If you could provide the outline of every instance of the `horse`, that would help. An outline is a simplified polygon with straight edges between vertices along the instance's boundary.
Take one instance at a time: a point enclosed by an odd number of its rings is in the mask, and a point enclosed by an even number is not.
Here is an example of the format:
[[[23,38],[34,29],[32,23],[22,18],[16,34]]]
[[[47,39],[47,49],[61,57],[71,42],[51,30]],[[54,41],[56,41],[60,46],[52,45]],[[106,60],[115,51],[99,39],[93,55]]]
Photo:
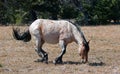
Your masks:
[[[52,44],[56,44],[58,43],[61,49],[62,49],[60,54],[59,55],[53,62],[55,64],[63,63],[62,56],[63,58],[63,56],[66,52],[66,48],[69,43],[74,42],[78,44],[79,46],[79,52],[78,50],[80,57],[81,55],[82,60],[84,63],[88,62],[88,53],[90,48],[89,47],[89,41],[86,41],[85,37],[83,33],[80,28],[76,25],[69,21],[63,20],[57,20],[41,19],[36,19],[29,27],[26,31],[21,33],[19,28],[14,28],[13,26],[13,35],[16,40],[21,40],[25,42],[26,42],[30,41],[33,36],[35,38],[36,46],[35,50],[41,59],[37,59],[39,60],[37,61],[44,62],[48,63],[48,55],[42,48],[42,47],[45,42],[48,43]]]

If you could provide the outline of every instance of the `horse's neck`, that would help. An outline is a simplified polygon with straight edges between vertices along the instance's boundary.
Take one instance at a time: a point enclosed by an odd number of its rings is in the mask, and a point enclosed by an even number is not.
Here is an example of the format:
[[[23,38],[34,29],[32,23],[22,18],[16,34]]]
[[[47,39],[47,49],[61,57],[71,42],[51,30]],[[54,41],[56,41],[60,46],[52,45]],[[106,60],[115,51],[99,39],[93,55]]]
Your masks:
[[[75,32],[74,36],[78,45],[82,45],[82,44],[86,43],[86,40],[84,35],[82,31],[78,28],[75,30]]]

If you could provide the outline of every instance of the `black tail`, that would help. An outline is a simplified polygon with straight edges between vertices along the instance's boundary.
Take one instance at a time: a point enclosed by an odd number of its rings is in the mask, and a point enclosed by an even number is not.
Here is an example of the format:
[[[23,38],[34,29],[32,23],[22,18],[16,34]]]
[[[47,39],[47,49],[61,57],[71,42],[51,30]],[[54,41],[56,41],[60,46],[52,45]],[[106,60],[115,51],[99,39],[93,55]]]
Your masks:
[[[13,26],[13,37],[17,40],[21,40],[25,42],[27,42],[31,40],[31,35],[28,29],[27,31],[26,31],[22,33],[20,33],[20,29],[18,28],[15,29]]]

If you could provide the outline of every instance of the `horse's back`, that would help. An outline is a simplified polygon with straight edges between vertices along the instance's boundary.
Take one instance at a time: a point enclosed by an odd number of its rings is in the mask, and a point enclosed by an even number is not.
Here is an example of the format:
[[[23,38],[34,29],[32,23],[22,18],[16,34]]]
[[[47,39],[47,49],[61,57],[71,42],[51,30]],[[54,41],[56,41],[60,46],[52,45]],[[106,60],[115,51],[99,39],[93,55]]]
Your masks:
[[[58,21],[52,20],[39,19],[35,21],[31,24],[30,28],[32,28],[29,30],[32,30],[32,33],[37,35],[40,34],[41,38],[46,42],[54,44],[59,42],[59,39],[63,39],[64,41],[64,39],[69,42],[71,42],[73,37],[72,34],[73,36],[72,31],[71,23],[67,21],[61,20]],[[41,33],[36,33],[39,32]]]

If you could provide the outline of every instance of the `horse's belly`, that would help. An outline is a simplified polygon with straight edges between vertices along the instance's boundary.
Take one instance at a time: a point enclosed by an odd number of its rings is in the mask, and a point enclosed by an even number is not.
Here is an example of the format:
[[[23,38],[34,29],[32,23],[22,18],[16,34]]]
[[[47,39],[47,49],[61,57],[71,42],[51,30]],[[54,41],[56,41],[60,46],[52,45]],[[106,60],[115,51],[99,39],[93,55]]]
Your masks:
[[[55,34],[48,34],[50,35],[45,35],[44,37],[44,41],[47,43],[55,44],[59,42],[59,36]]]

